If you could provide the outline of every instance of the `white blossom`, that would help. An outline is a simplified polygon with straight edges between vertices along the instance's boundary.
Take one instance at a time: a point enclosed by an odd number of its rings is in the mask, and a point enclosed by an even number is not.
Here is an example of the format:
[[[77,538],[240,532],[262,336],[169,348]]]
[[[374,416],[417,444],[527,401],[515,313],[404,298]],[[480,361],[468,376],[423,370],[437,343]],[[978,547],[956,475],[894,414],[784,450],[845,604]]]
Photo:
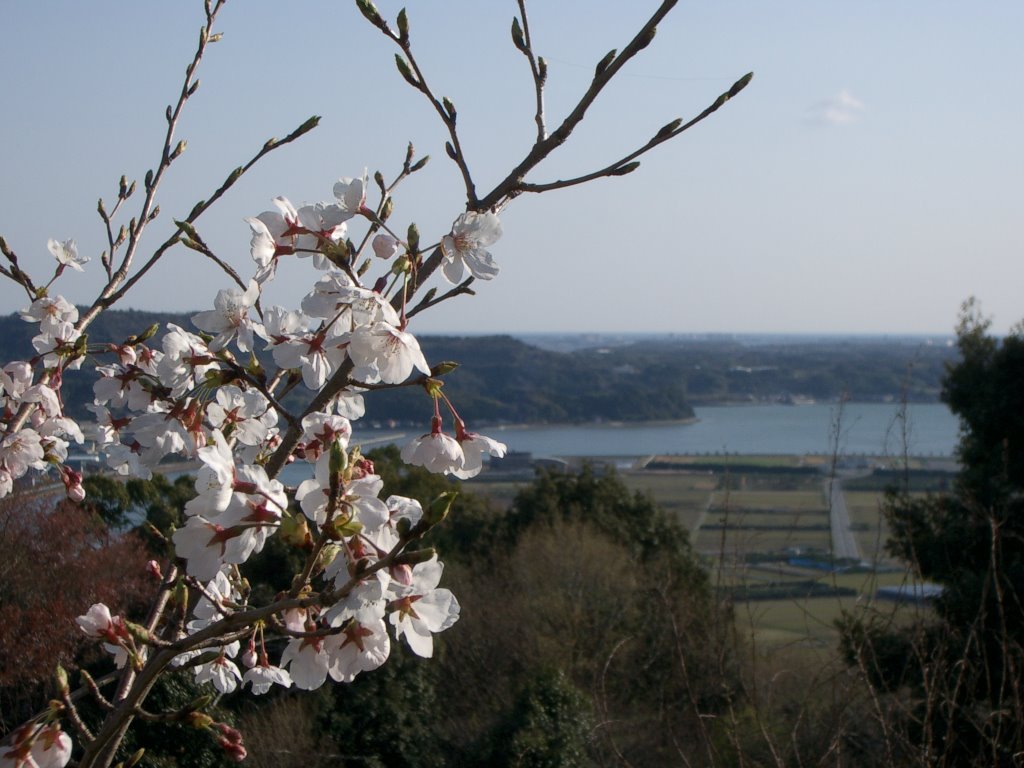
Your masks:
[[[88,257],[79,257],[76,244],[73,239],[61,241],[50,238],[47,243],[48,248],[51,253],[63,267],[69,266],[73,269],[79,272],[83,272],[83,265],[90,260]]]
[[[443,274],[451,283],[460,283],[467,269],[476,279],[487,280],[493,279],[499,272],[499,268],[486,248],[498,240],[502,233],[501,225],[497,216],[491,212],[468,212],[460,215],[453,224],[451,233],[442,239],[442,251],[446,260],[443,266]]]

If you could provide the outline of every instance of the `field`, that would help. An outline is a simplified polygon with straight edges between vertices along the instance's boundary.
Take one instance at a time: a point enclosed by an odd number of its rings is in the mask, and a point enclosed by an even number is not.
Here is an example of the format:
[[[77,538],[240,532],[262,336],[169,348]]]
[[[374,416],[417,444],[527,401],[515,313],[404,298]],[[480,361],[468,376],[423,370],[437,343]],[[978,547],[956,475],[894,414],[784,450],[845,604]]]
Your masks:
[[[763,649],[795,646],[808,648],[833,646],[838,637],[836,622],[845,612],[868,613],[900,623],[928,608],[876,599],[877,588],[905,584],[909,577],[904,568],[883,551],[887,532],[881,509],[884,493],[876,490],[843,490],[851,526],[865,563],[875,563],[874,568],[831,561],[830,511],[824,472],[830,464],[825,457],[729,456],[729,466],[722,466],[722,457],[657,457],[658,468],[623,471],[619,476],[631,490],[649,495],[661,508],[674,515],[689,530],[695,551],[702,557],[717,588],[733,597],[737,630]],[[501,505],[509,504],[526,479],[499,479],[485,475],[470,484],[470,490],[488,495]],[[808,472],[810,466],[823,472]]]
[[[888,530],[881,509],[884,494],[879,492],[863,491],[845,491],[846,499],[851,521],[851,525],[865,558],[879,562],[891,562],[884,551],[884,543],[888,535]]]

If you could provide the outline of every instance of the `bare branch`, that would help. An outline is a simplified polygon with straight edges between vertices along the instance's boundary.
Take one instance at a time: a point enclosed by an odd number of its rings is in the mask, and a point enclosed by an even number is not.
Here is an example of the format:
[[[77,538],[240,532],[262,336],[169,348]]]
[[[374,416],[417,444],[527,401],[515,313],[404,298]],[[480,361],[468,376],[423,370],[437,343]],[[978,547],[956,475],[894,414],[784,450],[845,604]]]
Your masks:
[[[188,224],[192,224],[236,183],[249,170],[264,157],[271,152],[294,141],[317,126],[320,118],[314,115],[283,139],[271,139],[244,165],[233,170],[217,190],[207,200],[199,201],[183,221]],[[108,308],[123,297],[159,260],[165,252],[179,242],[183,229],[180,223],[177,231],[164,241],[142,267],[118,289],[114,290],[112,284],[81,318],[77,327],[81,331],[102,311]]]
[[[678,119],[666,125],[649,141],[638,149],[602,169],[574,178],[539,184],[523,183],[518,187],[521,192],[532,192],[539,193],[557,189],[561,189],[595,180],[599,178],[626,175],[640,166],[634,160],[659,145],[672,139],[702,121],[715,112],[730,99],[744,89],[753,77],[753,73],[748,73],[730,87],[728,91],[722,94],[708,107],[697,116],[683,125]]]
[[[10,248],[4,238],[0,236],[0,251],[10,264],[10,269],[0,268],[0,273],[16,282],[24,288],[28,294],[30,300],[36,300],[38,291],[28,274],[20,269],[17,256],[14,251]]]
[[[433,290],[424,297],[417,306],[407,312],[406,317],[410,318],[421,312],[456,296],[461,295],[475,295],[475,293],[470,287],[475,279],[471,276],[455,287],[443,294],[435,298]]]
[[[450,138],[448,155],[456,162],[462,176],[470,208],[475,210],[477,198],[475,186],[456,129],[457,116],[451,101],[446,98],[439,100],[428,84],[425,76],[412,51],[408,31],[407,20],[400,19],[401,33],[396,34],[380,16],[372,4],[363,0],[357,0],[357,5],[365,17],[387,37],[400,47],[404,56],[396,54],[396,63],[400,73],[409,84],[424,95],[432,105],[447,129]]]
[[[101,308],[107,308],[109,304],[98,307],[99,302],[110,297],[127,277],[140,243],[141,237],[155,210],[157,190],[166,171],[184,148],[180,143],[172,149],[175,142],[175,133],[183,108],[196,89],[198,81],[192,80],[210,41],[217,39],[212,34],[213,23],[226,0],[217,0],[206,5],[206,24],[201,28],[197,48],[192,60],[186,68],[185,77],[176,102],[173,107],[169,105],[166,110],[167,127],[161,152],[161,157],[156,169],[147,171],[144,182],[145,193],[136,224],[129,225],[127,245],[119,266],[113,273],[100,298],[86,314],[87,322],[79,325],[82,330]],[[111,262],[114,256],[110,253]]]
[[[543,142],[547,137],[544,110],[544,90],[547,74],[546,62],[542,58],[538,59],[535,55],[533,50],[529,24],[526,8],[526,0],[517,0],[522,20],[520,35],[521,43],[517,41],[517,31],[518,19],[513,19],[513,39],[516,46],[528,60],[533,78],[536,98],[535,120],[537,127],[537,142]]]
[[[473,205],[473,199],[467,209],[481,211],[495,209],[505,200],[515,197],[522,191],[522,185],[527,173],[535,167],[568,139],[603,89],[625,64],[653,41],[657,25],[676,4],[677,0],[664,0],[661,4],[621,53],[596,73],[590,85],[575,107],[551,135],[535,143],[524,159],[489,193]]]

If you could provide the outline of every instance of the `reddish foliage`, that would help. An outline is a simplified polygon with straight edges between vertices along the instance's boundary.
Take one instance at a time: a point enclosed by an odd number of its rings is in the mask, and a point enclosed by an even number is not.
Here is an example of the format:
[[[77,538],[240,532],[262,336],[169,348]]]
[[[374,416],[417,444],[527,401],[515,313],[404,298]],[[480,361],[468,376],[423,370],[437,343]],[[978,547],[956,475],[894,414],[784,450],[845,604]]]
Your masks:
[[[113,612],[135,616],[155,590],[154,580],[146,575],[147,554],[142,544],[134,534],[113,534],[93,513],[66,500],[58,502],[44,494],[37,496],[15,496],[0,500],[0,711],[3,715],[0,731],[18,725],[17,719],[43,704],[56,663],[71,664],[86,645],[92,647],[74,621],[76,617],[85,613],[94,602],[105,602]]]

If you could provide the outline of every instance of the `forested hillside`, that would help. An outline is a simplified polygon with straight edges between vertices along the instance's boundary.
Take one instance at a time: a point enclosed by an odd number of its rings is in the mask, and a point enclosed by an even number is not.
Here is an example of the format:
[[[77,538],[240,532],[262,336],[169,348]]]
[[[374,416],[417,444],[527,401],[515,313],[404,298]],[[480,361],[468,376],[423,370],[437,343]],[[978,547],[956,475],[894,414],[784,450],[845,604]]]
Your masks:
[[[821,340],[752,344],[730,339],[686,340],[670,338],[560,352],[541,349],[508,336],[445,337],[424,335],[419,341],[431,365],[443,361],[459,362],[460,370],[446,378],[446,393],[470,424],[666,420],[692,417],[692,405],[729,402],[782,402],[802,398],[829,401],[845,396],[858,402],[904,398],[913,401],[936,401],[945,364],[955,358],[955,349],[903,340]],[[432,410],[431,402],[417,386],[379,393],[368,404],[367,420],[427,424]],[[90,329],[91,339],[118,340],[140,333],[153,324],[175,323],[194,332],[189,313],[161,314],[130,310],[103,313]],[[31,325],[14,315],[0,318],[0,350],[10,359],[24,359],[31,355]],[[63,391],[70,411],[80,416],[91,397],[91,376],[69,372]],[[159,348],[159,335],[150,343]]]

